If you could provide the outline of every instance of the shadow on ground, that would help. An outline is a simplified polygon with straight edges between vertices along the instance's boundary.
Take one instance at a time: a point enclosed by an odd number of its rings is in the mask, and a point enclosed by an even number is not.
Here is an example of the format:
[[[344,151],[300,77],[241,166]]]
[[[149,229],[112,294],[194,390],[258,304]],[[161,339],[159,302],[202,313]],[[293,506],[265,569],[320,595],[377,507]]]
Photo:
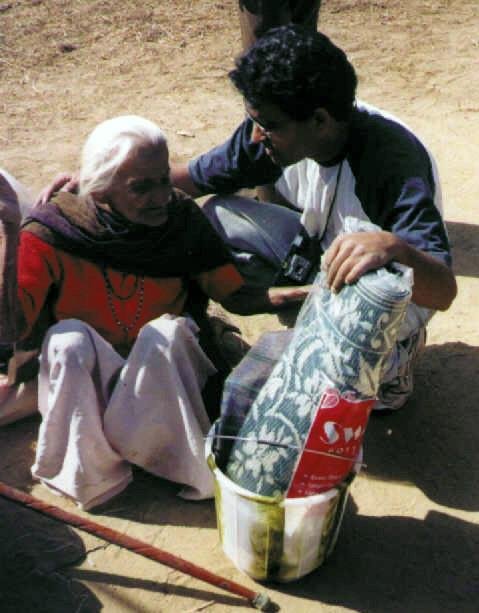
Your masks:
[[[479,528],[474,524],[436,512],[429,512],[424,520],[402,517],[369,517],[356,514],[353,502],[346,516],[335,552],[325,565],[309,576],[295,583],[284,586],[284,591],[291,595],[315,601],[314,607],[319,607],[321,603],[333,604],[363,613],[440,613],[451,612],[472,613],[477,611],[479,576]]]
[[[406,481],[414,483],[429,498],[435,502],[448,507],[470,511],[479,511],[479,467],[477,425],[479,405],[479,388],[469,383],[479,379],[479,348],[458,342],[427,346],[420,358],[416,369],[414,394],[402,411],[385,416],[373,414],[370,420],[365,442],[365,457],[368,467],[367,474],[388,481]]]
[[[70,611],[82,611],[93,613],[102,610],[102,605],[90,590],[81,583],[65,575],[62,571],[72,564],[80,563],[85,555],[84,545],[80,537],[72,530],[66,526],[0,497],[0,608],[3,613],[64,613]]]
[[[213,500],[194,501],[186,501],[177,495],[181,489],[179,485],[156,477],[140,469],[135,468],[133,482],[118,496],[103,506],[98,507],[92,511],[91,515],[115,517],[148,524],[212,528],[216,528],[216,520]]]
[[[214,599],[214,604],[230,607],[232,612],[235,607],[245,607],[245,600],[239,597],[225,594],[219,594],[210,590],[205,583],[205,589],[192,588],[188,586],[176,585],[170,582],[134,578],[109,572],[104,572],[82,568],[71,568],[68,572],[68,576],[79,581],[94,583],[98,586],[102,584],[107,587],[109,601],[116,600],[117,606],[128,607],[129,603],[126,597],[117,588],[125,588],[133,590],[142,590],[154,594],[160,594],[193,599],[205,603],[210,602]],[[199,604],[197,610],[202,610]],[[81,613],[91,613],[87,611]]]
[[[280,588],[292,595],[322,603],[333,604],[366,613],[400,613],[476,612],[479,595],[479,526],[442,512],[429,511],[424,519],[399,516],[370,517],[358,514],[355,505],[351,499],[334,553],[327,563],[313,574],[296,583]],[[402,412],[371,417],[365,441],[365,457],[368,477],[392,482],[397,481],[412,483],[434,502],[456,510],[479,511],[479,465],[477,431],[477,413],[479,405],[479,391],[469,382],[477,380],[479,373],[479,348],[459,342],[428,346],[422,355],[416,370],[414,395]]]

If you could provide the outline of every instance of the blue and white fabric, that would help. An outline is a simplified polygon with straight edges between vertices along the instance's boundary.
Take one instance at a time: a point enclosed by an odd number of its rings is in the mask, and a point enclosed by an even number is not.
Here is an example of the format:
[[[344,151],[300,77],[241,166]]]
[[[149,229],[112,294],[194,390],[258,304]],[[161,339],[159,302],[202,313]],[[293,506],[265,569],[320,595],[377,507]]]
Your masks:
[[[401,267],[395,271],[383,269],[366,274],[355,284],[343,288],[339,294],[332,294],[323,284],[323,273],[319,274],[313,289],[301,310],[292,340],[254,401],[234,443],[226,468],[226,475],[238,485],[258,494],[271,496],[284,494],[287,490],[300,450],[303,446],[323,393],[330,387],[336,388],[342,394],[350,392],[358,399],[375,398],[384,368],[395,342],[411,295],[411,270]],[[241,439],[266,440],[293,447],[288,448],[262,444]]]

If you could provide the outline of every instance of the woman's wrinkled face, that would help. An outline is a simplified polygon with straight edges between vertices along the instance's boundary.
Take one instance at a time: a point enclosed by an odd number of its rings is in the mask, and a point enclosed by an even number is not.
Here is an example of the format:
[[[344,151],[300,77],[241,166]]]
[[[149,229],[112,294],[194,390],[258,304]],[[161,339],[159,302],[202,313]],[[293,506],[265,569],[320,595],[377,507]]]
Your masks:
[[[142,145],[135,149],[119,168],[111,184],[101,196],[101,200],[110,205],[112,209],[131,222],[151,226],[159,226],[167,222],[168,212],[168,205],[172,197],[168,149],[166,143],[155,145]]]

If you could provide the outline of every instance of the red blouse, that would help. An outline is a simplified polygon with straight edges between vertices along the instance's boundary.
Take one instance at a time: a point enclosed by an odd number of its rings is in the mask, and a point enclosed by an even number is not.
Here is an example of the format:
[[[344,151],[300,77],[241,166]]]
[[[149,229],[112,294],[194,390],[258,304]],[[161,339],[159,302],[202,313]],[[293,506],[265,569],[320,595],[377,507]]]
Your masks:
[[[187,298],[187,291],[183,279],[177,277],[165,278],[139,277],[133,274],[125,274],[113,269],[106,269],[106,275],[114,291],[109,291],[102,269],[90,261],[73,256],[46,243],[28,231],[23,231],[20,235],[18,274],[18,287],[19,297],[29,328],[25,336],[29,333],[46,301],[51,301],[55,320],[72,318],[79,319],[89,324],[114,346],[131,346],[137,336],[140,329],[145,323],[166,313],[181,315]],[[206,294],[215,301],[220,302],[243,285],[243,279],[233,264],[229,263],[212,270],[198,274],[195,279]]]

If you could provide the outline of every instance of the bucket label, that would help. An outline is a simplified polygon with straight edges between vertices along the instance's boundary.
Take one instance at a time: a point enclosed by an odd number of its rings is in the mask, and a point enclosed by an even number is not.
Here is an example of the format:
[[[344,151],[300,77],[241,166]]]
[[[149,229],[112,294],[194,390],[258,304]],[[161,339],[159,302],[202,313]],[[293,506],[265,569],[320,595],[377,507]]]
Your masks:
[[[358,400],[352,392],[341,395],[337,389],[331,388],[324,392],[312,423],[303,449],[298,458],[286,497],[295,498],[318,494],[337,486],[351,471],[360,451],[370,413],[376,399]]]

